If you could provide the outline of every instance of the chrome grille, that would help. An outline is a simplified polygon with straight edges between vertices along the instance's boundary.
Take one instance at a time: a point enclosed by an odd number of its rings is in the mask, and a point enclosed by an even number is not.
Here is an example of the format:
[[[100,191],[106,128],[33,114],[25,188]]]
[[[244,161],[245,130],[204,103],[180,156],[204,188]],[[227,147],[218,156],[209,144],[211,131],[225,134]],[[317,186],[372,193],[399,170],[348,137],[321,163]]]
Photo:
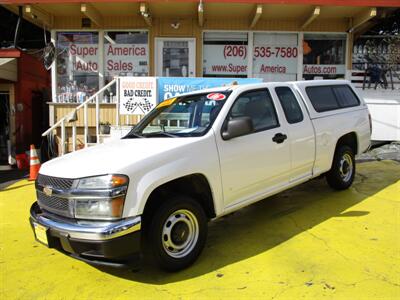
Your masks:
[[[47,176],[39,174],[37,178],[37,183],[41,185],[42,186],[49,186],[53,188],[63,190],[67,190],[71,188],[74,180],[72,179],[62,178]]]
[[[37,198],[39,206],[43,209],[53,213],[68,217],[73,217],[72,213],[71,215],[72,209],[68,199],[62,198],[54,195],[48,196],[41,192],[37,191]]]

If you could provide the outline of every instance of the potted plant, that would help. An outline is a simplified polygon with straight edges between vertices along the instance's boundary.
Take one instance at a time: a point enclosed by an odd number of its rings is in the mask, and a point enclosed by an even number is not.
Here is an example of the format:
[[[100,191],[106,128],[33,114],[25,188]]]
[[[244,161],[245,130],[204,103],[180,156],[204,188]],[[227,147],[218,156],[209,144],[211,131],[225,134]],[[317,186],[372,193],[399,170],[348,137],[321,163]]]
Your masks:
[[[106,122],[100,122],[100,134],[110,134],[110,125],[111,125],[108,121]]]

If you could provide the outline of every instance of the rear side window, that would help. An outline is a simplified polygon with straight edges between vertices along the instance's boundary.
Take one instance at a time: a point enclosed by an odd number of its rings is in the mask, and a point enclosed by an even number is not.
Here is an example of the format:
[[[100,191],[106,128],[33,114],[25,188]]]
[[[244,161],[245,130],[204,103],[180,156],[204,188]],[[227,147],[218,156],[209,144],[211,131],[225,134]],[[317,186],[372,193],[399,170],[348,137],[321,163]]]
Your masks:
[[[334,110],[339,108],[339,105],[333,92],[330,86],[311,86],[313,87],[308,87],[306,88],[306,92],[314,108],[317,112],[322,112],[327,111]]]
[[[359,100],[349,86],[345,85],[340,85],[342,86],[333,86],[332,88],[339,104],[342,108],[349,107],[357,106],[360,104]]]
[[[275,90],[282,107],[284,111],[285,116],[288,122],[288,123],[292,124],[300,122],[303,120],[303,115],[301,109],[297,100],[291,89],[288,87],[276,87]]]
[[[348,85],[334,85],[332,86],[314,86],[306,88],[306,92],[314,108],[317,112],[321,112],[333,110],[341,108],[351,107],[360,105],[360,101]]]

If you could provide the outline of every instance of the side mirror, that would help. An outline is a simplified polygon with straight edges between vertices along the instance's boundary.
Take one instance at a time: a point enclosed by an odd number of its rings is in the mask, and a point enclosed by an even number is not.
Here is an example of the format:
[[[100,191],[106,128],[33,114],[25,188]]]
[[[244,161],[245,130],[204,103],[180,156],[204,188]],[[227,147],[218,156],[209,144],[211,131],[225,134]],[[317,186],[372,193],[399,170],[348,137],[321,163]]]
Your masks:
[[[247,117],[239,117],[229,120],[224,131],[222,133],[222,137],[224,140],[228,140],[237,137],[245,135],[253,132],[254,128],[253,123],[251,118],[246,116]]]

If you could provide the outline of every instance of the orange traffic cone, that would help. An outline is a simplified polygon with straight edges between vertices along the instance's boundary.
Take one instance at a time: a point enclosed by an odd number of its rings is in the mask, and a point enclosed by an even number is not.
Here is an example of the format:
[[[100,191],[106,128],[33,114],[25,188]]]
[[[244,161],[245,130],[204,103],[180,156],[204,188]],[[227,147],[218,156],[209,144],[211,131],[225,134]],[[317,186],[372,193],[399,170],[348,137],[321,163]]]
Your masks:
[[[30,176],[28,180],[31,181],[36,180],[40,167],[41,166],[40,161],[38,157],[37,150],[36,150],[34,145],[32,144],[30,147]]]

